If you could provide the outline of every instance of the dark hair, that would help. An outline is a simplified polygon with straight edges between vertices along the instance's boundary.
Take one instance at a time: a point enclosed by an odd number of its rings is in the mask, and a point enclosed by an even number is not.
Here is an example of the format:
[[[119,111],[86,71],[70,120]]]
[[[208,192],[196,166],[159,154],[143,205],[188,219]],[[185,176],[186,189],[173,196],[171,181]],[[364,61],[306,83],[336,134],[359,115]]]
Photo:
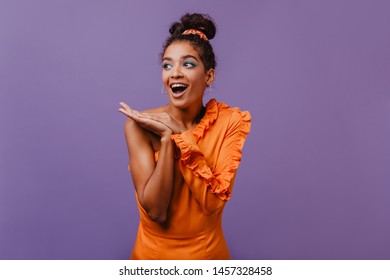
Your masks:
[[[173,22],[169,30],[171,36],[167,38],[163,47],[162,57],[166,50],[169,45],[176,41],[188,41],[195,48],[199,55],[205,67],[206,71],[212,68],[214,69],[217,65],[213,49],[209,41],[203,39],[198,35],[194,34],[182,35],[183,32],[188,29],[195,29],[200,31],[204,33],[209,40],[214,39],[216,32],[216,27],[214,22],[210,16],[203,14],[195,13],[191,14],[187,13],[181,17],[180,22]]]

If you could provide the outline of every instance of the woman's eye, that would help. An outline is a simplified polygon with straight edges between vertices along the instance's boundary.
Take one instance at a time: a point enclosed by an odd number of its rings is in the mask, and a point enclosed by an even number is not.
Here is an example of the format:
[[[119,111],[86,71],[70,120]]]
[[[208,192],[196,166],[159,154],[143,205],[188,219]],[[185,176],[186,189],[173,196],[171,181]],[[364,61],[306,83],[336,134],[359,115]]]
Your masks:
[[[169,63],[165,63],[162,65],[163,69],[168,69],[172,68],[172,65],[168,64]]]
[[[184,64],[184,67],[191,68],[196,66],[196,64],[192,62],[184,62],[183,66]]]

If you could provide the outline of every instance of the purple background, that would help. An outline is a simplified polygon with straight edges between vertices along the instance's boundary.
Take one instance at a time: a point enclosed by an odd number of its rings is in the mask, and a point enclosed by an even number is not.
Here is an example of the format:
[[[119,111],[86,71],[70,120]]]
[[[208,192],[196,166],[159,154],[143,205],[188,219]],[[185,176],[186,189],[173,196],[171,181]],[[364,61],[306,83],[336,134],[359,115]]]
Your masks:
[[[219,30],[213,42],[219,63],[214,91],[205,96],[205,102],[212,97],[251,112],[253,118],[252,131],[246,143],[232,198],[225,208],[224,230],[233,257],[237,259],[390,259],[390,66],[389,1],[104,1],[0,0],[0,259],[128,259],[135,238],[138,218],[132,182],[127,169],[127,152],[123,132],[124,116],[117,112],[119,102],[124,101],[139,109],[155,107],[168,102],[161,92],[161,72],[159,58],[162,43],[167,36],[169,25],[187,11],[208,13],[216,20]]]

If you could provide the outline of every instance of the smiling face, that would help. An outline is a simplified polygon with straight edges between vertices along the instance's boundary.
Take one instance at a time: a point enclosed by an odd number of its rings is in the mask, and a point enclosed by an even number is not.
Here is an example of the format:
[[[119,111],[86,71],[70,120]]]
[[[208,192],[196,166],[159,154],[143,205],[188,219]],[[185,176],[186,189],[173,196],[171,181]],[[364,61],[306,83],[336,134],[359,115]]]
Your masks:
[[[177,41],[168,46],[163,56],[162,65],[162,80],[170,98],[172,104],[177,107],[183,109],[187,108],[190,106],[201,106],[205,88],[213,82],[214,78],[214,70],[210,69],[206,71],[203,63],[198,53],[189,42],[183,41]]]

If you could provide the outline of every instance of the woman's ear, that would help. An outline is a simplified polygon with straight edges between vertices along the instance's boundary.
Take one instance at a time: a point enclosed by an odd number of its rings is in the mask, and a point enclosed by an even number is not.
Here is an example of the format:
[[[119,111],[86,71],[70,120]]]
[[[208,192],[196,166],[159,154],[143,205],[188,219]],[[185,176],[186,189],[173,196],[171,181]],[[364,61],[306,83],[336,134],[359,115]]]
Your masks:
[[[206,73],[206,85],[209,86],[214,82],[215,74],[215,72],[213,68],[209,69]]]

